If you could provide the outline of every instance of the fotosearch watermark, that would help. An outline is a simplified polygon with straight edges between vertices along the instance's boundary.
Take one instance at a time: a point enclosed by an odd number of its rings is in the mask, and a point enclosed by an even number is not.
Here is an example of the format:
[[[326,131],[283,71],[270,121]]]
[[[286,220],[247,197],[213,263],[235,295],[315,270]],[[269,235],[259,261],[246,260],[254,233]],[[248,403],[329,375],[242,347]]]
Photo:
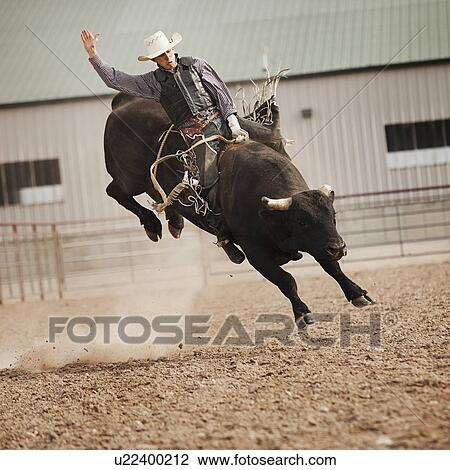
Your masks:
[[[140,345],[148,343],[158,345],[176,345],[251,346],[263,345],[266,340],[275,339],[286,345],[294,345],[293,335],[297,334],[305,344],[317,347],[350,347],[353,336],[364,336],[371,347],[381,347],[382,333],[382,326],[393,327],[398,323],[398,318],[393,318],[390,313],[384,315],[378,312],[372,312],[365,319],[365,323],[348,313],[314,313],[315,325],[299,330],[292,317],[286,314],[262,314],[257,317],[251,327],[245,327],[241,319],[235,315],[229,315],[219,321],[212,315],[157,315],[150,318],[141,315],[81,316],[49,316],[49,343],[54,343],[63,338],[77,344],[89,344],[93,342],[110,344],[113,338],[125,344]],[[332,324],[330,330],[316,327],[321,324]]]

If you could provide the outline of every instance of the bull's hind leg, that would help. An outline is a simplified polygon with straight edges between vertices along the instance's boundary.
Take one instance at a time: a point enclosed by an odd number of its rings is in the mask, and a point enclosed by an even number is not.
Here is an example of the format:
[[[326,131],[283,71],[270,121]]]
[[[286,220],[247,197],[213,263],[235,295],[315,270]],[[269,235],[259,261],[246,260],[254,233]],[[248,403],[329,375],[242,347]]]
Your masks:
[[[247,258],[251,265],[267,279],[278,287],[281,292],[290,300],[292,307],[296,323],[299,329],[304,327],[308,324],[315,323],[311,312],[307,305],[301,300],[298,294],[297,284],[293,276],[272,261],[267,255],[262,252],[249,251],[244,249]]]
[[[147,235],[152,241],[157,242],[159,238],[162,238],[162,225],[160,221],[154,213],[140,205],[133,197],[124,193],[120,187],[113,181],[106,189],[106,193],[124,207],[136,215],[139,219],[144,228]]]
[[[348,301],[349,301],[354,305],[359,308],[367,306],[374,303],[374,302],[368,295],[367,291],[363,289],[351,280],[343,273],[339,264],[337,261],[327,261],[317,260],[323,269],[338,282]]]

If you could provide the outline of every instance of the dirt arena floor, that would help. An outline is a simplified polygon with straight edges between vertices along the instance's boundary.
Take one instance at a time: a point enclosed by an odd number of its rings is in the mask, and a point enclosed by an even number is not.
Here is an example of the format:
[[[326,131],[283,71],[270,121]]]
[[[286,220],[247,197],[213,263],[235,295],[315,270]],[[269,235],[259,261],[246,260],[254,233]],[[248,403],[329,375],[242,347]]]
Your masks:
[[[138,347],[131,353],[118,344],[107,352],[92,344],[75,351],[62,343],[55,346],[45,343],[48,315],[79,315],[134,314],[146,312],[213,314],[212,328],[218,329],[227,315],[236,314],[251,338],[258,314],[291,313],[287,302],[272,284],[265,282],[243,282],[231,276],[228,283],[195,293],[154,291],[145,287],[120,294],[60,301],[6,305],[0,308],[0,340],[2,359],[0,374],[0,448],[30,448],[37,449],[82,448],[181,449],[185,448],[292,449],[342,448],[371,449],[441,449],[450,447],[450,390],[449,386],[450,354],[450,262],[352,272],[352,278],[367,289],[379,303],[363,310],[356,309],[347,303],[334,281],[325,275],[302,278],[301,270],[296,272],[303,298],[315,312],[337,313],[332,321],[319,323],[309,329],[309,337],[294,334],[290,345],[271,338],[260,346],[228,346]],[[348,347],[348,327],[345,323],[346,314],[351,314],[352,325],[363,325],[380,320],[380,344],[371,346],[369,335],[351,334]],[[333,339],[328,345],[319,343],[318,337]]]

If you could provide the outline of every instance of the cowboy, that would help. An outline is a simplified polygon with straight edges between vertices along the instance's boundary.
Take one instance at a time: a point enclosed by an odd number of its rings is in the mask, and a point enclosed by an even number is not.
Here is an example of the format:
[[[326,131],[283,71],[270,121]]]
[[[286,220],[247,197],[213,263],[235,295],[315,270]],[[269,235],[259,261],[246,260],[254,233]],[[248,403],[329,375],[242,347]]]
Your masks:
[[[157,69],[141,75],[130,75],[116,69],[103,61],[97,53],[96,47],[100,34],[93,36],[88,30],[82,30],[81,37],[84,47],[89,56],[89,60],[95,70],[108,87],[136,96],[160,102],[173,124],[182,134],[189,147],[200,139],[216,135],[233,138],[237,142],[248,139],[248,133],[240,127],[235,106],[226,85],[210,65],[204,59],[188,57],[178,57],[173,48],[182,41],[180,33],[174,33],[169,41],[163,32],[159,31],[144,40],[148,55],[138,56],[139,61],[154,61],[157,65]],[[220,141],[215,139],[196,146],[194,150],[196,156],[202,194],[208,201],[207,221],[217,236],[217,245],[223,248],[231,261],[240,264],[244,259],[244,255],[229,238],[228,231],[220,214],[220,208],[216,197],[218,176],[217,161],[216,157],[220,147]]]

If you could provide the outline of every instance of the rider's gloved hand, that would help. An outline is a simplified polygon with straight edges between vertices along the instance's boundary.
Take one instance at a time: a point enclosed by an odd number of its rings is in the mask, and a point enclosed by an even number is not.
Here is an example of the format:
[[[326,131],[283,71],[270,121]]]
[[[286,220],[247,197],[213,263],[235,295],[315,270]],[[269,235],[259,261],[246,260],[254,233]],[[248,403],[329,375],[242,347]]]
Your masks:
[[[232,138],[236,140],[236,142],[242,142],[248,139],[250,137],[249,136],[248,132],[241,128],[238,121],[236,114],[232,114],[228,116],[227,120],[232,134]]]

